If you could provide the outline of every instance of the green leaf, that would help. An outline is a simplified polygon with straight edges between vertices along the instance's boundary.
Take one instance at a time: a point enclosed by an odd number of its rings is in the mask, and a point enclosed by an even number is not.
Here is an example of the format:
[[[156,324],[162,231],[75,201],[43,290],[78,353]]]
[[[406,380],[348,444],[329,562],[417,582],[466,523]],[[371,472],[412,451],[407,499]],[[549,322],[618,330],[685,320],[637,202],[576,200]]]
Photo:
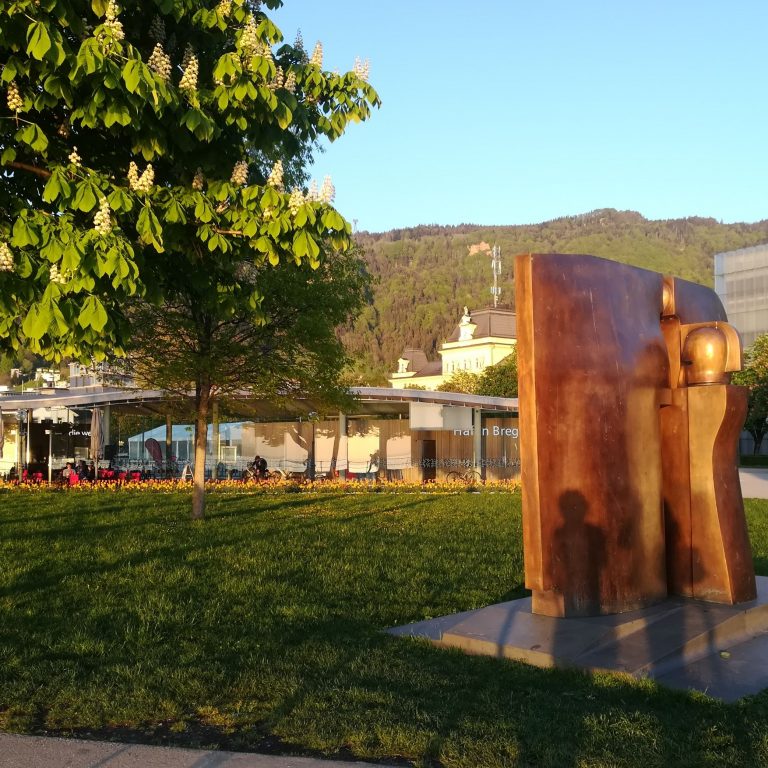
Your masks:
[[[47,331],[50,326],[53,319],[53,314],[50,302],[35,302],[30,308],[22,324],[22,330],[26,338],[40,340]]]
[[[119,211],[130,211],[133,206],[133,202],[130,196],[126,192],[121,189],[116,187],[110,194],[108,197],[108,201],[112,210],[116,212]]]
[[[15,79],[17,72],[17,61],[14,57],[10,57],[3,67],[0,77],[0,82],[10,82]]]
[[[40,256],[51,262],[58,262],[63,254],[64,249],[60,240],[55,237],[51,237],[46,245],[40,249]]]
[[[27,53],[37,60],[42,60],[51,47],[50,35],[46,26],[42,21],[34,21],[27,27]]]
[[[213,209],[202,195],[198,199],[195,208],[194,214],[195,218],[201,222],[209,222],[213,217]]]
[[[57,199],[61,191],[61,187],[58,175],[55,171],[50,177],[44,188],[42,197],[45,202],[51,203]]]
[[[96,206],[97,198],[94,187],[90,181],[82,181],[77,186],[76,192],[72,204],[72,208],[85,212],[89,212]]]
[[[185,212],[183,208],[176,199],[172,199],[165,212],[165,221],[172,223],[179,223],[183,224],[187,221]]]
[[[65,337],[71,330],[70,325],[67,321],[57,303],[52,305],[53,323],[53,328],[52,330],[55,335],[59,337]]]
[[[330,208],[323,212],[321,219],[323,226],[329,229],[333,229],[343,231],[346,223],[344,219],[336,210]]]
[[[194,108],[190,108],[181,119],[181,124],[187,126],[191,132],[200,124],[202,113],[198,110]]]
[[[106,325],[108,320],[108,315],[101,301],[95,296],[91,295],[86,300],[78,317],[78,325],[84,329],[91,327],[97,332],[102,331]]]
[[[131,121],[131,117],[128,109],[125,105],[112,101],[106,111],[104,118],[104,123],[105,127],[110,127],[116,123],[123,126],[128,125]]]
[[[293,242],[293,251],[295,256],[299,258],[306,257],[313,259],[319,257],[320,249],[313,237],[307,232],[302,230],[295,235]]]
[[[280,203],[280,197],[277,191],[272,186],[266,186],[261,199],[261,206],[262,210],[266,210],[268,208],[274,208]]]
[[[143,242],[153,245],[158,252],[163,252],[162,235],[162,227],[157,217],[149,206],[145,205],[139,215],[137,223],[137,230]]]
[[[42,152],[48,147],[48,139],[37,124],[33,123],[27,125],[16,133],[15,138],[20,141],[25,143],[38,152]]]
[[[14,222],[11,244],[18,247],[23,247],[29,245],[37,245],[39,242],[39,236],[24,218],[20,217]]]
[[[15,160],[16,156],[16,149],[10,148],[5,149],[0,157],[0,165],[3,165],[11,163]]]
[[[80,266],[81,260],[83,255],[79,245],[75,242],[71,241],[64,247],[61,265],[61,270],[72,273],[76,273]]]
[[[285,130],[291,124],[293,117],[291,110],[284,104],[280,101],[274,111],[275,116],[281,129]]]
[[[140,66],[141,62],[135,59],[130,59],[125,65],[122,71],[123,80],[129,92],[134,93],[138,90],[140,79]]]

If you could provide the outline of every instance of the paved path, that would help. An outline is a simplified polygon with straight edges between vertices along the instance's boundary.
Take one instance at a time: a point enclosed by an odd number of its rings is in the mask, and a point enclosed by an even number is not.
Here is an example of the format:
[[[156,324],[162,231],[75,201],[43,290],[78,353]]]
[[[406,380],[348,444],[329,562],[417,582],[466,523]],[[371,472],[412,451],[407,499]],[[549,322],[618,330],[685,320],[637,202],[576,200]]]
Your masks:
[[[259,755],[251,753],[238,753],[125,744],[9,734],[0,734],[0,768],[385,768],[371,763],[353,762],[296,757]]]
[[[742,490],[742,494],[744,498],[757,498],[764,499],[768,498],[768,469],[758,468],[741,468],[739,472]]]

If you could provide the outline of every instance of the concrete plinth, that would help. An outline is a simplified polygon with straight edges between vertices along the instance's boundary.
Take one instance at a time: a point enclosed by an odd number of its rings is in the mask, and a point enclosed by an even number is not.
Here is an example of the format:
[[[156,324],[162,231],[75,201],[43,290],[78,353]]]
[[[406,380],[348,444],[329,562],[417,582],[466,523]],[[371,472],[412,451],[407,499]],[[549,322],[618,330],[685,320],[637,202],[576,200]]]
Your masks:
[[[459,648],[467,652],[526,662],[541,667],[568,667],[628,673],[637,677],[650,677],[669,687],[698,690],[726,701],[732,701],[768,688],[768,577],[757,577],[757,599],[732,606],[673,597],[649,608],[615,615],[584,618],[558,618],[532,614],[530,598],[488,606],[477,610],[389,629],[389,634],[423,638],[439,646]]]

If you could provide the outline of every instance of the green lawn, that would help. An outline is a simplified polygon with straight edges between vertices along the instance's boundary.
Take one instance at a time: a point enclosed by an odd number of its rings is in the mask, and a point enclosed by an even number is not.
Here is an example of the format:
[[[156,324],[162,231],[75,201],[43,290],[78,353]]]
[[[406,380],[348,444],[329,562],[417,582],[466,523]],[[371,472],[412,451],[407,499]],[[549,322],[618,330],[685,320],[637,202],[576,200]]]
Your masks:
[[[13,731],[59,733],[151,742],[378,759],[404,758],[422,766],[643,766],[768,766],[768,693],[731,705],[619,676],[541,670],[514,663],[464,655],[385,635],[381,628],[522,596],[520,495],[507,493],[458,494],[210,494],[207,521],[189,522],[189,497],[182,493],[100,492],[0,492],[0,728]],[[768,575],[768,503],[750,501],[748,511],[758,572]]]

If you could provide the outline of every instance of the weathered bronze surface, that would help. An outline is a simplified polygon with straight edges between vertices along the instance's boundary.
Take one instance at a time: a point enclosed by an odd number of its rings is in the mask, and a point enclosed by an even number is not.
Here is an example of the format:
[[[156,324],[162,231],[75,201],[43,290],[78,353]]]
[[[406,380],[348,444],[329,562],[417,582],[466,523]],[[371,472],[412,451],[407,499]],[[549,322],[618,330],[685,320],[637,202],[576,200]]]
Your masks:
[[[556,616],[584,616],[633,610],[674,594],[728,603],[754,599],[755,583],[735,460],[736,446],[746,404],[744,389],[728,385],[729,372],[740,368],[741,350],[738,334],[727,323],[720,301],[709,288],[590,256],[550,254],[517,256],[516,283],[526,584],[533,592],[533,612]]]

